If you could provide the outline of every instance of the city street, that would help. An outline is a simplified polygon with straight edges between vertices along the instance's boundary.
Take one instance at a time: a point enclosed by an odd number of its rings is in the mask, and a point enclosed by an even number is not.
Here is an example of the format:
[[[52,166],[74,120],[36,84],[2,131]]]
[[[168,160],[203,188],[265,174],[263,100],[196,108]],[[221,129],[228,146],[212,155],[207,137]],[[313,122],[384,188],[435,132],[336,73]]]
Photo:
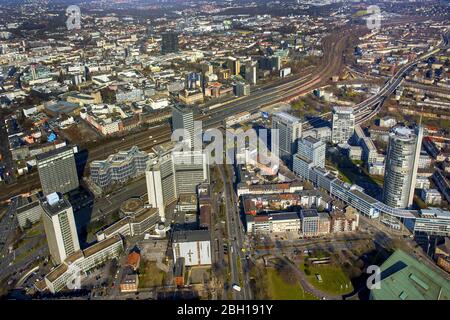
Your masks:
[[[234,191],[232,179],[234,172],[231,166],[226,167],[220,164],[219,168],[224,184],[224,197],[225,201],[226,215],[229,245],[229,251],[231,274],[231,285],[238,284],[241,288],[240,292],[233,290],[233,295],[235,299],[244,300],[251,299],[250,283],[249,280],[247,262],[245,258],[244,251],[246,252],[247,244],[242,223],[240,217],[237,197]],[[227,169],[231,171],[227,177],[226,171]]]

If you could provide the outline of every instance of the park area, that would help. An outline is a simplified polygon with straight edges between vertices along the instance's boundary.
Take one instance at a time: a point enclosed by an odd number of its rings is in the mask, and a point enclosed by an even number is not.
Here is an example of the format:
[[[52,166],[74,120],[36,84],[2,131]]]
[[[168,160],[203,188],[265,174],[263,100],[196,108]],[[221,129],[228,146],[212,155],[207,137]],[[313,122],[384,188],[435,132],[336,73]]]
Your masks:
[[[299,267],[305,274],[310,284],[317,289],[330,294],[341,295],[347,294],[353,292],[353,287],[351,282],[343,271],[340,266],[333,264],[320,264],[304,263]]]
[[[268,291],[269,297],[273,300],[314,300],[318,299],[309,293],[304,291],[299,282],[290,283],[286,282],[278,272],[275,268],[267,268],[268,280]]]
[[[156,262],[152,261],[143,261],[141,263],[139,277],[139,288],[150,288],[157,287],[163,285],[165,280],[166,274],[156,266]]]

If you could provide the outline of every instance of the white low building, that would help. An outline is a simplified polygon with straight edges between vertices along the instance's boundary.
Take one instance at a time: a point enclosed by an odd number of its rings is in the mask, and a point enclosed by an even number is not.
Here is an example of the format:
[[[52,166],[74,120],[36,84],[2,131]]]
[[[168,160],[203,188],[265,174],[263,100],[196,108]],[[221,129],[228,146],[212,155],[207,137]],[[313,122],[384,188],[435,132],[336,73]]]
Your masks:
[[[84,250],[79,250],[67,257],[64,261],[45,276],[45,282],[50,292],[55,293],[67,288],[69,289],[74,288],[75,290],[77,280],[81,281],[81,278],[84,277],[85,273],[99,266],[108,260],[118,258],[124,248],[122,238],[118,235],[100,242],[96,243]]]
[[[209,231],[205,230],[195,230],[191,231],[180,231],[174,232],[172,241],[174,260],[174,264],[180,258],[185,258],[185,266],[190,266],[211,265],[211,244]]]

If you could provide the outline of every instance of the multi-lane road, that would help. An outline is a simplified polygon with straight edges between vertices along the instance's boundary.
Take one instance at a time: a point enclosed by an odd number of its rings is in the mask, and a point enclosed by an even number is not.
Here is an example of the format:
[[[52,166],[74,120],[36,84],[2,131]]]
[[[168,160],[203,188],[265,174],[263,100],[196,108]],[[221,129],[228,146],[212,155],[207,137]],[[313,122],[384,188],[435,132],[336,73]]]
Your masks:
[[[231,279],[230,286],[236,285],[240,286],[241,291],[233,290],[233,296],[234,300],[247,300],[252,299],[252,294],[250,288],[248,269],[247,262],[244,251],[248,244],[244,232],[243,226],[240,217],[237,196],[234,191],[232,175],[233,177],[234,175],[233,167],[220,165],[218,167],[224,182],[224,196],[226,216],[227,233],[228,233],[229,260]]]

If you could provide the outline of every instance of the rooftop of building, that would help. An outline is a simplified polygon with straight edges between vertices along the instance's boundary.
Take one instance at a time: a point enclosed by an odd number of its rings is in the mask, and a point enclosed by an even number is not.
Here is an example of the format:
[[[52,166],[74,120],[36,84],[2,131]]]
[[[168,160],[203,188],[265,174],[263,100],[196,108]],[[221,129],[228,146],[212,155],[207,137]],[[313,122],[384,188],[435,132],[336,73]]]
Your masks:
[[[99,166],[103,168],[110,166],[114,167],[115,166],[122,166],[125,162],[130,161],[135,157],[139,156],[141,157],[148,158],[148,154],[144,151],[140,151],[138,147],[134,145],[131,149],[124,151],[120,151],[117,153],[111,155],[105,160],[95,160],[91,162],[91,166]]]
[[[56,156],[70,150],[74,150],[72,146],[64,146],[59,148],[54,149],[42,154],[36,155],[36,160],[38,161],[42,161]]]
[[[299,213],[295,212],[280,212],[276,213],[271,213],[268,215],[270,220],[299,220],[300,218]]]
[[[318,212],[319,219],[324,220],[326,220],[330,218],[330,215],[326,212]]]
[[[61,194],[57,193],[53,193],[42,199],[41,204],[42,207],[45,213],[51,216],[55,215],[59,213],[64,210],[68,209],[72,207],[69,201],[62,196]]]
[[[182,205],[185,204],[197,204],[197,198],[196,194],[192,193],[182,193],[184,194],[180,194],[178,200],[178,204]]]
[[[397,137],[406,139],[415,138],[416,135],[414,130],[408,127],[402,126],[397,126],[393,128],[391,132],[393,134]]]
[[[200,241],[210,241],[210,232],[206,230],[183,230],[181,231],[177,231],[173,233],[173,243],[191,242]]]
[[[131,222],[134,223],[139,223],[150,217],[155,216],[153,215],[158,215],[158,217],[159,217],[157,208],[144,208],[140,210],[139,210],[135,215],[131,217]]]
[[[16,212],[19,213],[30,209],[38,205],[39,205],[39,201],[43,196],[42,192],[38,192],[40,193],[35,193],[28,196],[22,196],[20,195],[15,198],[17,202],[17,206]]]
[[[301,213],[302,218],[310,218],[319,217],[318,211],[315,209],[303,209],[302,208]]]
[[[302,160],[302,161],[307,163],[308,164],[314,163],[313,162],[302,155],[298,153],[294,155],[296,156],[295,157],[300,160]]]
[[[107,248],[108,247],[113,245],[119,242],[122,242],[122,238],[118,235],[116,235],[112,237],[94,244],[87,248],[88,249],[83,250],[83,254],[85,258],[87,258]]]
[[[354,189],[350,191],[350,192],[356,195],[361,199],[362,199],[370,204],[372,204],[378,202],[377,200],[364,193],[359,190],[355,189]]]
[[[180,104],[174,104],[176,105],[172,106],[173,109],[181,113],[192,113],[193,111],[193,110],[192,106],[187,105],[179,103]]]
[[[162,155],[168,152],[172,152],[171,151],[174,147],[176,142],[172,141],[171,141],[157,145],[152,148],[153,152],[157,155]]]
[[[321,143],[321,141],[311,136],[307,136],[307,137],[301,139],[311,144]]]
[[[46,275],[46,278],[51,282],[53,282],[60,277],[68,270],[68,266],[67,265],[63,263],[54,268],[51,272]]]
[[[125,217],[121,219],[120,219],[104,229],[98,232],[97,234],[101,234],[104,233],[107,237],[110,235],[115,233],[119,230],[126,225],[128,225],[130,221],[130,219],[129,217]]]
[[[396,250],[381,266],[381,278],[380,289],[371,289],[372,297],[376,300],[450,300],[450,282],[438,273],[428,267],[413,257],[400,250]]]
[[[301,123],[301,122],[300,118],[294,116],[288,113],[284,112],[277,112],[273,114],[274,117],[282,119],[284,121],[292,124],[297,123]]]
[[[450,220],[450,211],[443,210],[442,208],[436,207],[430,207],[427,209],[421,209],[420,212],[420,217],[425,218],[431,218],[446,219]]]
[[[125,213],[133,213],[137,211],[143,207],[143,201],[139,198],[135,197],[137,198],[131,198],[123,202],[121,206],[120,205],[120,210]]]
[[[138,253],[134,251],[129,254],[128,253],[126,265],[134,267],[139,267],[139,263],[141,258],[141,255]]]
[[[345,113],[349,114],[353,113],[354,110],[353,107],[338,106],[334,106],[333,108],[333,112],[336,113]]]

